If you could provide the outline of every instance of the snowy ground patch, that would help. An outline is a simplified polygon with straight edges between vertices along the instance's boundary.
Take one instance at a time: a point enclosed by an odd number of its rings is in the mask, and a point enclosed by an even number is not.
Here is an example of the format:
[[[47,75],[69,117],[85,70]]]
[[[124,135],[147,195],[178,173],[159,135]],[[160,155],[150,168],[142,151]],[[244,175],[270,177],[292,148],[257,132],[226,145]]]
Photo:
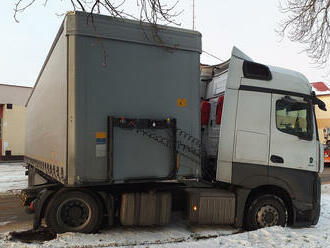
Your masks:
[[[104,230],[100,233],[96,234],[85,234],[69,233],[61,234],[54,240],[38,244],[25,244],[8,240],[9,234],[0,234],[0,247],[22,247],[32,248],[47,247],[51,248],[64,247],[73,247],[77,248],[88,247],[142,247],[157,248],[164,247],[168,248],[175,247],[185,248],[224,247],[230,248],[245,247],[257,248],[266,247],[285,247],[289,248],[312,247],[330,247],[330,185],[322,185],[322,198],[321,215],[319,223],[314,227],[304,228],[274,227],[261,229],[256,231],[239,233],[234,229],[230,227],[209,226],[199,227],[192,227],[183,222],[174,222],[166,227],[148,228],[127,228],[119,227],[109,230]]]
[[[238,233],[238,230],[227,226],[209,226],[195,227],[187,225],[183,220],[175,215],[171,224],[164,227],[137,228],[133,227],[118,227],[108,230],[103,230],[97,234],[89,234],[67,233],[58,235],[56,239],[42,243],[25,244],[18,242],[9,240],[10,235],[7,233],[0,233],[0,247],[16,247],[37,248],[46,247],[50,248],[69,247],[75,248],[96,247],[141,247],[158,248],[163,247],[167,248],[176,247],[184,248],[225,247],[229,248],[244,247],[258,248],[265,247],[284,247],[288,248],[313,247],[330,247],[330,185],[322,185],[321,215],[319,222],[315,227],[303,228],[276,227],[266,228],[251,232]],[[24,173],[25,169],[22,163],[12,164],[0,164],[0,192],[9,192],[27,187],[27,178]],[[0,225],[7,224],[3,222]]]
[[[5,193],[16,192],[27,187],[27,177],[25,174],[26,169],[25,169],[24,165],[26,164],[22,163],[0,163],[0,193]]]
[[[4,222],[0,222],[0,226],[7,225],[9,222],[10,224],[10,221],[6,221]]]
[[[189,248],[198,247],[198,248],[205,247],[222,247],[226,248],[247,247],[255,248],[274,247],[290,247],[295,248],[306,247],[320,247],[325,248],[330,247],[330,231],[329,233],[330,225],[330,185],[323,185],[322,187],[321,214],[319,222],[315,227],[303,228],[291,228],[273,227],[261,229],[254,231],[231,235],[221,236],[211,239],[196,241],[190,241],[178,244],[153,245],[148,247],[185,247]]]

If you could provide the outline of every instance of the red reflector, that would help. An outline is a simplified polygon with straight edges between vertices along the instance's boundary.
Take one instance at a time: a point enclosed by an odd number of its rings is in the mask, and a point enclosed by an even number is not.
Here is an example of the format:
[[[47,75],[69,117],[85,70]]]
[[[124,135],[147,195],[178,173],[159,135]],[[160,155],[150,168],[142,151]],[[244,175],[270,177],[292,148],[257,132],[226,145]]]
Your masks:
[[[32,210],[34,210],[34,207],[33,200],[30,204],[29,208]]]
[[[220,125],[221,124],[222,114],[223,107],[224,101],[224,96],[219,96],[217,104],[216,113],[216,124]]]
[[[208,125],[210,116],[210,111],[211,107],[209,106],[211,106],[209,102],[207,101],[202,101],[201,104],[201,125]]]

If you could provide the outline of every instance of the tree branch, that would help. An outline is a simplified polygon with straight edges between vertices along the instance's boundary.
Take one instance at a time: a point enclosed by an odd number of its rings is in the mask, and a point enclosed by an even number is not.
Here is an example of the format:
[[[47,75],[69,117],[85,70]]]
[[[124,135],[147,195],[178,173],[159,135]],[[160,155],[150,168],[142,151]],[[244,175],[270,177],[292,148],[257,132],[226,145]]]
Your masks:
[[[176,17],[180,15],[183,12],[175,12],[176,7],[179,0],[177,0],[170,6],[161,3],[165,0],[136,0],[136,5],[139,10],[139,17],[137,17],[132,13],[131,13],[125,8],[125,4],[130,4],[132,0],[127,1],[125,0],[62,0],[70,2],[72,7],[74,11],[79,10],[87,13],[89,17],[96,13],[100,13],[107,14],[114,17],[125,18],[137,19],[148,22],[152,24],[160,24],[158,23],[167,24],[172,23],[170,24],[181,25],[175,22]],[[16,22],[19,22],[17,18],[19,14],[23,12],[37,2],[41,1],[45,7],[49,0],[18,0],[15,4],[14,13],[14,18]]]
[[[330,9],[330,0],[287,0],[285,5],[280,6],[281,11],[287,16],[280,25],[279,33],[282,37],[287,36],[291,41],[300,43],[306,46],[304,50],[311,59],[316,63],[321,65],[325,65],[329,59],[330,47],[329,43],[330,35],[330,25],[328,13]]]

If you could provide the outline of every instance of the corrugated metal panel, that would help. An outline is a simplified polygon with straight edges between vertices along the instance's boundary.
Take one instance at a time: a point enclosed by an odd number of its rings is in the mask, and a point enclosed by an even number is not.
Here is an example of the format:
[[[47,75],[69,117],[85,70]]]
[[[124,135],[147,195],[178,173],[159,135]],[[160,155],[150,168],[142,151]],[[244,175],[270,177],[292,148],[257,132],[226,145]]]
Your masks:
[[[188,197],[189,198],[188,205],[188,218],[191,223],[204,224],[233,224],[235,216],[235,194],[231,193],[231,192],[219,189],[213,189],[207,188],[205,189],[187,189]]]
[[[126,193],[122,195],[121,208],[120,218],[121,224],[129,226],[134,225],[142,226],[161,225],[165,225],[169,223],[171,215],[171,194],[168,192],[158,192],[156,193]]]

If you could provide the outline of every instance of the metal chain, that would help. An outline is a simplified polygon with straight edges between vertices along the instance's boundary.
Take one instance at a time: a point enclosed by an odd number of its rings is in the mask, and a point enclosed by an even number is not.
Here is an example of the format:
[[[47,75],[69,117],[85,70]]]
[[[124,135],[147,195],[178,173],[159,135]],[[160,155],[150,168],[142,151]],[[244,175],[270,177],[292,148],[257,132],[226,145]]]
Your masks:
[[[198,139],[194,137],[185,131],[179,128],[177,128],[177,133],[180,138],[180,136],[186,139],[192,143],[193,144],[195,144],[199,149],[201,146],[201,141]]]
[[[176,152],[194,162],[199,163],[200,163],[200,159],[201,155],[200,150],[200,146],[201,142],[196,138],[192,136],[186,132],[180,129],[177,129],[177,135],[178,137],[182,137],[197,147],[193,147],[186,144],[181,141],[177,141],[176,148]],[[163,137],[164,136],[154,134],[154,133],[149,132],[144,129],[134,129],[136,133],[142,136],[147,137],[166,147],[171,148],[172,144],[172,143],[171,139]],[[192,155],[193,157],[190,156]]]
[[[201,157],[202,159],[201,150],[201,141],[198,139],[192,136],[188,133],[181,129],[177,128],[177,133],[176,131],[177,139],[182,138],[194,145],[195,147],[190,146],[186,144],[181,141],[177,141],[176,148],[176,152],[182,156],[186,158],[192,162],[197,164],[201,164]],[[134,129],[136,133],[142,136],[147,137],[166,147],[170,148],[172,147],[172,143],[171,139],[149,132],[144,129]],[[214,180],[214,173],[211,168],[207,167],[203,167],[203,172],[206,176],[212,180]]]

